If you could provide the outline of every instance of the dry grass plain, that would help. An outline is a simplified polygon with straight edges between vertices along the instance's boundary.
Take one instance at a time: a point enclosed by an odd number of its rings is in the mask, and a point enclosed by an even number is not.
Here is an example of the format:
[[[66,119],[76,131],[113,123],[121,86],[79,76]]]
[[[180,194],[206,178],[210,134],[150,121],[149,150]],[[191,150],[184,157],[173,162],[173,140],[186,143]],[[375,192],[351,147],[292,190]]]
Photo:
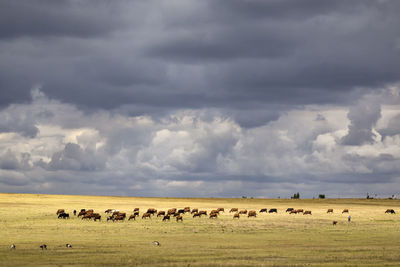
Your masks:
[[[385,214],[385,209],[392,208],[400,213],[400,200],[334,199],[316,200],[308,199],[295,200],[285,199],[197,199],[84,196],[19,194],[0,194],[0,266],[97,266],[101,265],[118,266],[191,266],[400,266],[400,215]],[[173,207],[182,208],[186,206],[208,210],[224,207],[226,212],[215,220],[203,217],[194,219],[188,214],[184,215],[183,223],[174,221],[164,222],[155,217],[149,220],[136,219],[136,221],[110,222],[104,220],[100,222],[84,221],[73,216],[68,220],[57,219],[56,210],[63,207],[71,216],[74,209],[91,208],[105,216],[104,211],[111,207],[131,214],[134,207],[139,207],[141,212],[150,207],[163,211]],[[259,210],[263,208],[278,208],[278,214],[258,214],[257,218],[248,218],[243,216],[238,220],[232,220],[233,215],[228,212],[233,207]],[[284,212],[288,207],[299,208],[312,211],[313,215],[290,215]],[[353,222],[347,223],[347,215],[340,212],[348,207]],[[48,251],[41,251],[39,246],[44,243],[48,245]],[[162,246],[156,247],[151,243],[156,239]],[[334,214],[326,214],[328,208],[334,208]],[[17,245],[17,250],[9,250],[12,243]],[[72,244],[73,248],[69,249],[65,247],[66,242]],[[336,226],[331,225],[334,220],[339,221]]]

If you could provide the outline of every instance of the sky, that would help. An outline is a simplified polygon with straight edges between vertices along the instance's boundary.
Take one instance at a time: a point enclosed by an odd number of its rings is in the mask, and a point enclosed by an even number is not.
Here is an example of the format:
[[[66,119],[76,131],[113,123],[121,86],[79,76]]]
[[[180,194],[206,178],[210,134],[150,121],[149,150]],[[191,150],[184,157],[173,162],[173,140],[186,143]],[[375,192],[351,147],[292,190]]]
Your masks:
[[[283,0],[169,0],[115,0],[82,1],[78,0],[4,0],[0,5],[0,192],[134,196],[287,198],[300,191],[300,197],[355,197],[400,195],[400,26],[400,1],[392,0],[332,1],[310,0],[295,1]]]

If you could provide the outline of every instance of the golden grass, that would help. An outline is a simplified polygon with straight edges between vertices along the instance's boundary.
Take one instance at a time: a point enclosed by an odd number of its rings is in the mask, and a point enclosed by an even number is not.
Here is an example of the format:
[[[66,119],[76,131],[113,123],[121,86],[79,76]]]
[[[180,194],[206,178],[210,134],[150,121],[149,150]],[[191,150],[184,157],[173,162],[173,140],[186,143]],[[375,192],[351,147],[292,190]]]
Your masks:
[[[42,195],[28,194],[0,194],[0,266],[94,266],[101,265],[124,266],[128,265],[159,266],[366,266],[400,266],[400,215],[384,214],[388,207],[400,212],[400,200],[332,199],[319,200],[257,199],[206,199],[142,198],[91,196]],[[141,212],[150,207],[160,210],[166,210],[173,207],[182,208],[186,206],[208,210],[224,207],[226,211],[218,219],[212,220],[204,217],[194,219],[188,214],[184,215],[183,223],[174,221],[164,222],[155,217],[149,220],[142,220],[118,222],[102,222],[82,221],[71,214],[74,209],[92,208],[105,218],[104,210],[114,208],[131,214],[134,207],[139,207]],[[248,218],[243,216],[238,220],[234,220],[228,210],[233,207],[259,211],[262,208],[278,208],[278,214],[258,214],[257,218]],[[288,207],[299,208],[312,211],[312,215],[290,215],[284,212]],[[69,220],[57,219],[56,210],[62,207],[73,217]],[[347,214],[340,214],[344,208],[348,208],[353,222],[347,223]],[[48,245],[48,251],[41,251],[38,246],[44,243]],[[156,239],[162,245],[158,248],[151,243]],[[326,214],[328,208],[334,208],[334,214]],[[15,251],[9,250],[12,243],[18,247]],[[74,248],[70,249],[65,247],[66,242],[72,244]],[[336,226],[331,225],[333,220],[339,221]]]

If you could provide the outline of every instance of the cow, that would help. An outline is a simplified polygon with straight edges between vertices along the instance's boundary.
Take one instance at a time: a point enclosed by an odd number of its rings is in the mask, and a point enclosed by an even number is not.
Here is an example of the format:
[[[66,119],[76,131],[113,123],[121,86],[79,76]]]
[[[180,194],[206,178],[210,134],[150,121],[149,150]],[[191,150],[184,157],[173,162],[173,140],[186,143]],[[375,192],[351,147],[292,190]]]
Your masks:
[[[118,221],[122,221],[126,218],[122,216],[116,216],[112,218],[112,220],[113,222]]]
[[[134,213],[135,216],[139,216],[139,211],[137,211],[135,212]]]
[[[337,224],[337,221],[333,221],[332,225],[333,223],[333,226]]]
[[[165,216],[165,211],[160,211],[157,213],[157,217],[164,216]]]
[[[303,213],[305,211],[302,209],[297,209],[296,212],[299,213]]]
[[[74,216],[76,216],[77,212],[75,209],[73,212]]]
[[[294,210],[294,208],[288,208],[287,207],[286,212],[290,212]]]
[[[108,210],[103,211],[108,214],[109,213],[113,212],[113,210],[111,209],[106,209]]]
[[[115,213],[114,211],[112,215],[113,217],[120,216],[121,216],[125,218],[126,217],[126,213],[121,212],[117,211],[115,211]]]
[[[133,212],[139,212],[139,208],[134,208]]]
[[[16,248],[16,245],[14,244],[12,244],[10,249],[13,250],[17,249]]]
[[[146,214],[145,212],[142,216],[142,219],[149,218],[151,218],[151,214],[146,212]]]
[[[238,220],[240,217],[239,213],[235,213],[233,217],[233,219],[237,218]]]
[[[333,209],[329,209],[328,208],[327,213],[333,213]]]
[[[304,211],[303,215],[308,215],[306,214],[312,215],[312,212],[308,210]]]
[[[203,215],[207,216],[207,211],[202,210],[198,212],[200,213],[199,214],[200,216]]]
[[[92,209],[90,209],[85,212],[87,213],[93,213],[95,211]]]
[[[89,221],[92,217],[92,214],[86,214],[82,217],[82,221],[84,219],[89,219]]]
[[[80,211],[78,215],[78,217],[86,215],[86,211]]]
[[[91,215],[95,222],[97,220],[101,221],[101,215],[97,213],[92,213]]]
[[[180,209],[176,212],[179,214],[184,214],[185,212],[185,210],[184,209]]]
[[[65,213],[65,210],[63,209],[58,209],[56,213],[56,215],[58,215],[62,213]]]
[[[85,209],[81,209],[80,212],[85,212],[87,210]]]
[[[265,208],[261,208],[263,209],[260,209],[259,213],[266,212],[267,212],[267,209]]]
[[[217,218],[218,216],[218,214],[216,213],[210,213],[209,219],[210,217],[210,219],[214,218]]]
[[[289,214],[297,214],[297,210],[294,210],[294,209],[290,211]]]
[[[344,209],[342,212],[342,214],[345,213],[349,213],[349,210],[348,209]]]
[[[192,209],[191,214],[198,213],[198,209],[196,208],[194,209]]]
[[[181,214],[178,212],[176,212],[172,215],[175,217],[179,216]]]
[[[276,208],[272,208],[267,212],[270,213],[277,213],[277,209]]]
[[[217,211],[220,212],[224,212],[224,208],[217,208]]]
[[[132,214],[132,216],[131,214],[128,220],[128,221],[132,219],[135,220],[136,220],[135,217],[136,219],[136,215]]]
[[[175,208],[171,208],[173,209],[169,209],[167,212],[168,215],[172,215],[175,214],[177,209]]]
[[[257,215],[256,211],[252,210],[248,212],[248,217],[256,217]]]
[[[71,245],[67,243],[66,246],[68,248],[72,248],[72,245]]]
[[[147,213],[151,214],[152,215],[156,214],[157,212],[157,210],[153,208],[149,208],[147,211]]]
[[[180,215],[176,217],[176,221],[178,222],[179,221],[183,222],[183,217]]]
[[[388,209],[384,212],[387,213],[395,214],[395,211],[392,209]]]
[[[194,214],[193,217],[193,218],[197,217],[200,217],[201,216],[200,213],[198,213],[198,212]]]
[[[191,212],[190,207],[186,207],[184,208],[185,214],[186,212],[190,213]]]
[[[69,214],[67,213],[62,213],[58,215],[59,220],[60,218],[65,219],[69,219]]]
[[[47,245],[45,244],[41,245],[40,244],[40,248],[43,250],[47,250]]]
[[[219,214],[219,211],[217,210],[213,210],[209,213],[212,214]]]
[[[247,210],[245,208],[244,210],[240,210],[239,213],[240,214],[247,214]]]
[[[170,215],[165,215],[162,220],[162,221],[166,221],[166,220],[170,221]]]
[[[229,212],[231,213],[232,212],[238,212],[238,208],[231,208]]]

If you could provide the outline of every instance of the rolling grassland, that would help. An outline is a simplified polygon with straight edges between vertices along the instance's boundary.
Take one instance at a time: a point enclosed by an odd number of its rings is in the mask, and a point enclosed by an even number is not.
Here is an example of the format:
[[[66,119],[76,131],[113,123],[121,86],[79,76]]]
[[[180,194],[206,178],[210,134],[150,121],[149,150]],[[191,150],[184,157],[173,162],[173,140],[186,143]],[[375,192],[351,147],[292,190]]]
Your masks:
[[[213,199],[145,198],[123,197],[15,194],[0,194],[0,266],[7,266],[188,266],[400,266],[400,200],[358,199],[306,199],[302,200],[278,199]],[[221,207],[226,209],[216,220],[207,217],[195,218],[188,214],[183,215],[183,222],[176,222],[173,217],[169,222],[162,222],[162,218],[141,219],[141,216],[134,221],[107,222],[104,211],[110,208],[131,214],[135,207],[140,208],[140,216],[148,207],[163,211],[172,208],[183,208],[187,206],[209,211]],[[72,211],[82,209],[93,209],[102,215],[101,222],[87,221],[73,216]],[[248,218],[242,215],[238,221],[228,210],[232,207],[250,210],[257,210],[257,218]],[[284,211],[289,207],[311,210],[313,215],[289,214]],[[71,219],[57,219],[56,211],[61,208],[70,213]],[[278,214],[258,213],[261,208],[278,208]],[[384,214],[388,208],[393,208],[397,214]],[[43,251],[38,247],[45,243],[49,248]],[[332,214],[327,214],[327,208],[335,209]],[[347,217],[350,213],[353,222],[348,223]],[[350,210],[349,214],[340,213],[346,208]],[[153,245],[152,241],[160,241],[160,246]],[[17,245],[15,250],[10,249],[11,244]],[[65,243],[71,244],[73,248],[66,248]],[[332,221],[338,221],[337,225],[333,226]]]

